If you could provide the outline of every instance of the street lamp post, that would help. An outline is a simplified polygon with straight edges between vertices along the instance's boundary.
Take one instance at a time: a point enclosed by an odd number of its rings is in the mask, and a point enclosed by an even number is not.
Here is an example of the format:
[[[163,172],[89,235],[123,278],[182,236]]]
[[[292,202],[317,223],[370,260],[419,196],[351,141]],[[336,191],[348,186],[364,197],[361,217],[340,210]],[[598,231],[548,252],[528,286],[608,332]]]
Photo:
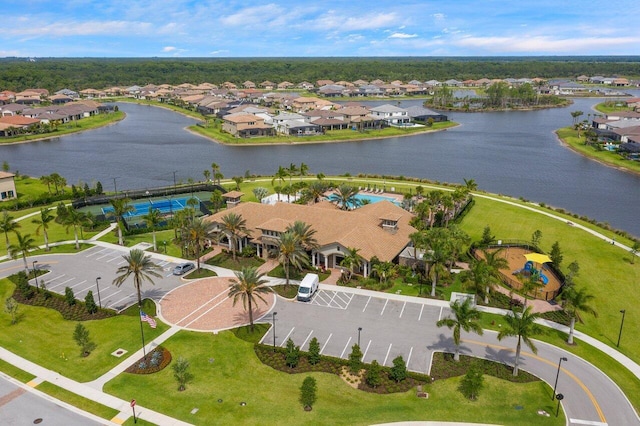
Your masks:
[[[273,326],[273,350],[275,353],[276,343],[276,318],[277,312],[273,312],[272,318]]]
[[[37,274],[36,263],[38,263],[37,259],[32,262],[33,273],[34,275],[34,279],[36,288],[37,290],[38,285],[37,278]]]
[[[622,315],[622,318],[620,327],[619,334],[616,347],[619,347],[622,331],[625,317],[626,310],[624,309],[623,309],[619,311]]]
[[[113,178],[114,186],[114,190],[116,197],[117,195],[117,185],[116,180],[120,177],[113,177],[112,180]]]
[[[554,400],[556,393],[557,386],[558,382],[559,375],[562,361],[568,361],[566,357],[561,357],[559,360],[556,377],[553,390],[552,397],[552,401]]]
[[[101,303],[100,291],[99,284],[99,280],[101,280],[101,277],[97,277],[96,279],[96,283],[97,291],[99,302],[99,307],[102,308]]]
[[[361,335],[362,327],[358,327],[358,346],[360,346],[360,339]]]
[[[559,413],[560,404],[564,397],[563,394],[560,393],[555,396],[555,397],[557,400],[558,401],[556,413],[556,417],[558,417]]]

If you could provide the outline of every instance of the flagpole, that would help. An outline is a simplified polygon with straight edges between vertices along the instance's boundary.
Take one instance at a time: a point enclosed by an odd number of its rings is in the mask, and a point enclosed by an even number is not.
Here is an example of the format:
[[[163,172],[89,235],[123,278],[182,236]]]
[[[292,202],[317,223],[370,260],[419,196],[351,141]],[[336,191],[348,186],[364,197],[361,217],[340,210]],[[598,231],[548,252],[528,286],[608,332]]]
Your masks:
[[[139,307],[139,318],[141,333],[142,345],[143,355],[143,359],[146,358],[145,343],[144,337],[142,315],[142,310],[140,305]]]

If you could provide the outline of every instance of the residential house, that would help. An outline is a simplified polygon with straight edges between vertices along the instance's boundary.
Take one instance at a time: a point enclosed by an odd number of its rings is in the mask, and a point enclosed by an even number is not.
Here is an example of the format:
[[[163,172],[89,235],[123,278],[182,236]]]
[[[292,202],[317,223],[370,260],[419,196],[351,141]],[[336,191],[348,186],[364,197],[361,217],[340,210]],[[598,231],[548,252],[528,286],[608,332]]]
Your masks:
[[[247,233],[241,235],[236,249],[240,250],[249,245],[256,247],[258,256],[266,258],[272,250],[278,247],[279,241],[287,226],[292,224],[297,220],[303,221],[316,231],[315,237],[319,246],[309,252],[313,267],[338,268],[350,248],[356,248],[364,263],[356,272],[368,276],[371,270],[370,260],[375,257],[382,262],[397,262],[399,255],[410,243],[410,235],[417,230],[409,224],[412,214],[388,201],[375,202],[351,211],[339,210],[335,205],[325,202],[312,205],[305,205],[285,203],[265,204],[250,202],[237,204],[233,211],[246,221]],[[229,247],[229,239],[222,231],[222,218],[227,212],[219,212],[205,219],[211,226],[213,239]]]
[[[273,90],[276,84],[270,81],[262,81],[264,82],[260,83],[260,87],[266,90]]]
[[[311,90],[315,87],[312,83],[305,81],[301,82],[295,87],[306,90]]]
[[[426,122],[431,119],[435,122],[441,122],[448,121],[448,117],[445,115],[424,107],[417,105],[406,108],[407,113],[411,119],[417,121]]]
[[[254,82],[250,81],[246,81],[243,83],[243,87],[247,89],[256,89],[256,84]]]
[[[401,126],[409,124],[411,122],[411,118],[408,113],[406,109],[391,105],[385,104],[370,109],[370,115],[374,118],[380,119],[385,121],[388,125],[393,126]]]
[[[17,195],[14,178],[16,176],[12,173],[0,171],[0,202],[9,201],[9,200],[17,198]]]
[[[222,130],[238,138],[246,138],[266,136],[274,136],[274,131],[273,127],[265,123],[264,119],[255,115],[242,112],[234,114],[228,114],[223,117],[223,121]]]
[[[316,81],[316,86],[319,87],[330,85],[334,84],[334,81],[325,79],[321,79]]]
[[[277,89],[280,90],[286,90],[295,87],[295,86],[293,83],[286,81],[282,82],[277,84]]]

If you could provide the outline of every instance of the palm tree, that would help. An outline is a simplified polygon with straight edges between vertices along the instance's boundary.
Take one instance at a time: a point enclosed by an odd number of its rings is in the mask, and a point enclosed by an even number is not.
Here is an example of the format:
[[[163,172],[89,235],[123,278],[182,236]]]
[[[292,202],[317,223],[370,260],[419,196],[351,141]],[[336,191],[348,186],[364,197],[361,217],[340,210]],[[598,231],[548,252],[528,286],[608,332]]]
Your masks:
[[[502,256],[503,247],[496,250],[490,251],[481,248],[485,262],[487,265],[490,278],[487,282],[487,286],[486,290],[484,303],[488,304],[489,293],[491,289],[495,288],[496,281],[501,280],[501,275],[500,270],[503,269],[508,268],[509,264],[507,259]]]
[[[481,315],[479,311],[473,307],[471,299],[467,298],[461,304],[458,299],[450,305],[454,318],[447,317],[438,321],[436,325],[439,327],[445,326],[453,330],[453,338],[455,347],[454,360],[459,362],[459,350],[461,339],[461,330],[468,332],[472,331],[480,335],[483,335],[483,328],[475,321],[479,320]]]
[[[477,190],[478,186],[474,179],[463,179],[464,184],[465,186],[469,191],[473,191]]]
[[[521,285],[521,290],[525,296],[524,301],[524,305],[526,308],[528,300],[526,296],[527,296],[533,292],[534,293],[533,297],[535,298],[535,294],[540,288],[545,287],[543,283],[540,279],[540,274],[537,272],[529,274],[531,275],[525,276],[522,274],[517,274],[520,278],[522,286]]]
[[[596,317],[598,316],[596,310],[588,303],[595,298],[593,295],[587,293],[587,290],[583,288],[578,290],[573,286],[569,286],[562,292],[561,297],[564,303],[563,304],[564,311],[570,316],[570,329],[567,342],[569,344],[573,344],[574,331],[576,319],[583,324],[583,320],[580,314],[582,312],[589,313]]]
[[[394,265],[390,262],[380,262],[372,265],[372,270],[378,277],[381,283],[386,283],[388,278],[394,273]]]
[[[246,226],[246,220],[241,215],[231,212],[221,218],[222,221],[221,226],[221,232],[227,236],[232,253],[233,260],[236,261],[236,251],[241,234],[248,234],[248,230]]]
[[[231,179],[236,183],[236,188],[235,188],[238,192],[240,189],[240,185],[243,181],[243,177],[239,176],[235,176]]]
[[[287,169],[281,166],[279,166],[278,170],[274,175],[271,182],[272,186],[274,186],[276,180],[280,181],[280,184],[284,183],[285,180],[288,174],[287,173]]]
[[[299,269],[309,265],[309,258],[306,252],[302,246],[299,237],[293,231],[288,231],[281,234],[278,246],[273,250],[273,255],[277,257],[278,262],[282,264],[285,274],[286,282],[285,284],[288,289],[290,283],[290,267],[293,266]]]
[[[2,215],[0,219],[0,229],[4,232],[6,241],[7,255],[11,254],[10,253],[10,243],[8,235],[9,235],[9,232],[16,232],[17,229],[20,228],[20,224],[14,221],[12,216],[5,210],[3,210]]]
[[[212,177],[213,175],[215,180],[216,173],[219,173],[220,169],[219,165],[216,163],[214,161],[211,165],[212,171]]]
[[[191,221],[187,226],[185,230],[186,234],[186,238],[189,244],[193,247],[196,258],[197,264],[197,269],[200,270],[200,255],[204,241],[208,234],[208,225],[200,218],[196,218]]]
[[[476,297],[481,297],[485,300],[485,304],[487,304],[488,298],[487,294],[488,292],[488,283],[490,279],[489,267],[484,260],[472,258],[472,259],[469,265],[469,269],[461,274],[464,280],[466,288],[472,289]]]
[[[35,241],[30,234],[26,234],[22,235],[17,231],[15,231],[16,238],[16,242],[9,246],[9,252],[16,255],[16,257],[19,251],[24,263],[25,269],[28,274],[28,269],[27,256],[29,251],[37,248]]]
[[[55,216],[51,213],[52,209],[48,208],[42,208],[40,212],[40,217],[32,220],[32,224],[33,223],[38,225],[36,229],[36,235],[39,235],[40,230],[42,229],[44,238],[45,246],[45,251],[49,251],[48,233],[49,223],[55,219]]]
[[[298,168],[300,179],[300,181],[302,181],[302,177],[307,175],[309,171],[309,166],[303,162],[302,164],[301,162],[299,169]]]
[[[286,228],[286,232],[292,232],[298,239],[302,247],[306,250],[312,250],[318,247],[318,243],[315,237],[316,231],[308,224],[302,221],[297,220],[291,225]]]
[[[322,181],[318,180],[310,183],[306,190],[309,194],[309,198],[313,200],[314,203],[318,202],[321,197],[323,197],[327,189],[327,185]]]
[[[215,173],[213,177],[215,181],[216,181],[219,186],[221,182],[222,181],[220,180],[224,178],[224,175],[220,172],[219,171]]]
[[[153,285],[154,283],[152,277],[163,278],[157,271],[161,270],[160,266],[153,262],[150,255],[145,255],[145,252],[139,249],[132,249],[128,255],[121,256],[125,259],[126,264],[118,268],[117,272],[119,274],[112,282],[116,287],[120,287],[125,282],[129,276],[133,275],[134,286],[137,292],[138,304],[139,308],[142,308],[141,286],[143,281],[148,281]]]
[[[534,335],[544,333],[544,328],[535,322],[540,317],[540,313],[532,313],[532,307],[529,306],[521,313],[514,310],[510,313],[505,314],[504,317],[507,326],[502,328],[498,335],[498,340],[502,340],[506,337],[517,337],[516,353],[513,373],[513,377],[518,375],[518,368],[522,342],[536,354],[538,350],[531,339]]]
[[[356,197],[358,189],[354,187],[347,184],[341,184],[336,190],[334,195],[336,204],[343,210],[355,209],[361,205],[361,200]]]
[[[286,167],[287,176],[289,177],[289,186],[293,185],[292,184],[292,177],[297,175],[299,171],[298,167],[293,163],[290,163],[290,165],[287,169]]]
[[[356,268],[360,268],[362,266],[363,258],[357,253],[361,250],[357,248],[348,248],[343,259],[340,264],[340,265],[348,268],[349,274],[346,281],[350,281],[353,275]]]
[[[217,189],[212,192],[210,200],[215,213],[217,213],[222,206],[223,204],[222,192]]]
[[[47,185],[49,194],[51,194],[51,188],[52,180],[51,176],[41,176],[40,179],[41,183],[45,184]]]
[[[431,245],[431,251],[428,255],[428,261],[430,265],[429,270],[429,274],[432,280],[431,297],[435,297],[437,284],[439,278],[442,273],[447,272],[446,264],[449,258],[449,249],[446,241],[436,240]]]
[[[211,176],[211,172],[207,169],[206,168],[203,172],[203,175],[205,179],[205,182],[207,182],[209,181]]]
[[[66,232],[68,233],[70,227],[73,227],[74,231],[75,243],[75,247],[77,251],[80,247],[78,233],[78,228],[84,226],[88,221],[87,215],[73,208],[69,208],[63,219],[63,223],[66,227]]]
[[[163,217],[160,211],[150,206],[147,214],[142,217],[145,222],[147,227],[152,229],[152,233],[153,243],[153,250],[157,251],[156,233],[156,229],[159,224],[162,221]]]
[[[122,246],[124,244],[122,232],[122,225],[123,215],[134,210],[134,209],[129,203],[130,199],[125,197],[123,198],[116,198],[109,201],[114,210],[113,213],[115,215],[118,228],[118,244]]]
[[[255,267],[243,267],[241,271],[235,271],[237,279],[233,280],[229,287],[228,297],[233,299],[234,306],[239,298],[242,300],[244,310],[248,308],[251,333],[254,329],[253,316],[253,304],[256,303],[256,297],[266,304],[266,300],[261,296],[272,291],[271,287],[266,287],[267,280],[263,279],[264,275],[259,273]]]

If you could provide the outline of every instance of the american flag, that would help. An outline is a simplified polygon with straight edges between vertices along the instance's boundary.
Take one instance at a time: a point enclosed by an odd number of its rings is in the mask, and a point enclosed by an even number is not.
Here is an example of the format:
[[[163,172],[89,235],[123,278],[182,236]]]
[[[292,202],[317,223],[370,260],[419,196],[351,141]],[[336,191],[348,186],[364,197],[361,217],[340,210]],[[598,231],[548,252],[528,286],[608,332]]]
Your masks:
[[[156,322],[152,317],[147,315],[145,312],[141,311],[140,310],[141,320],[147,322],[150,326],[150,327],[155,329],[157,324],[156,323]]]

